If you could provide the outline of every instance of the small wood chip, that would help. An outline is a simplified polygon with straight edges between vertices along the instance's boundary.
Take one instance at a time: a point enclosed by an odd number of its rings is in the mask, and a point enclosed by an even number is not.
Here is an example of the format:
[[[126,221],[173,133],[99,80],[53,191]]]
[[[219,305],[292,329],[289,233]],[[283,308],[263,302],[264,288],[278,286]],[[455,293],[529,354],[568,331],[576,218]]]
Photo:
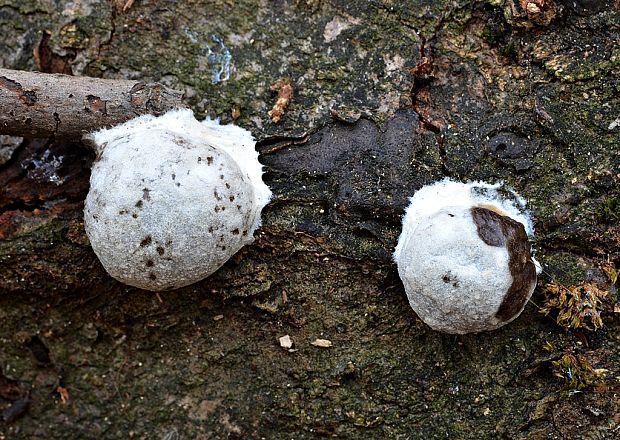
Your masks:
[[[289,335],[286,335],[279,338],[279,342],[281,347],[287,349],[291,349],[293,346],[293,342]]]
[[[217,315],[213,317],[214,322],[215,321],[218,321],[224,318],[224,315]]]
[[[326,348],[332,347],[333,343],[329,340],[323,339],[317,339],[310,344],[317,347]]]
[[[114,4],[118,12],[125,12],[129,10],[133,5],[135,1],[136,0],[114,0]]]
[[[270,88],[273,92],[274,91],[278,92],[277,100],[272,109],[268,114],[271,118],[274,123],[278,123],[281,119],[284,113],[284,111],[289,104],[293,96],[293,88],[289,83],[282,79],[280,79],[273,83]]]
[[[56,391],[58,394],[60,398],[62,404],[67,404],[69,400],[69,393],[67,389],[59,385],[58,387],[57,385]]]

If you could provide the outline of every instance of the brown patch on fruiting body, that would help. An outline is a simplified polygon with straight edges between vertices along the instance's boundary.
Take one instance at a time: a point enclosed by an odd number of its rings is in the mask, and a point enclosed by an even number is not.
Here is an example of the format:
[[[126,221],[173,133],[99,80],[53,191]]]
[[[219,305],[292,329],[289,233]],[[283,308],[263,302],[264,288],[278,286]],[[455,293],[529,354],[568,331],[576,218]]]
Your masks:
[[[536,268],[531,257],[531,247],[523,224],[489,209],[481,207],[472,207],[471,212],[479,236],[488,246],[507,247],[509,258],[508,266],[513,281],[495,315],[500,321],[508,321],[518,314],[523,308],[537,282]]]
[[[494,205],[490,203],[482,203],[477,205],[477,207],[486,209],[494,212],[502,216],[508,216],[508,214],[497,206]]]
[[[280,79],[275,82],[271,85],[270,90],[278,92],[277,100],[272,109],[268,114],[271,118],[274,123],[278,123],[281,119],[293,96],[293,89],[291,85],[287,81]]]

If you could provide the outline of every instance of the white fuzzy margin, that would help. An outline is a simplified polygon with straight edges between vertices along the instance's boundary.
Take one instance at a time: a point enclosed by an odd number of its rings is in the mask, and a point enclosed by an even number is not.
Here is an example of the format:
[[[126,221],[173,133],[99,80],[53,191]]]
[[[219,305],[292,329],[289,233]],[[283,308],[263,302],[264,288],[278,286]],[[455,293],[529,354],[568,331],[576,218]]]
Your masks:
[[[420,221],[435,212],[445,207],[452,206],[465,206],[469,207],[482,206],[491,206],[498,211],[523,224],[528,237],[533,238],[534,232],[533,222],[530,214],[526,207],[526,200],[510,189],[505,187],[503,182],[492,184],[480,181],[466,183],[458,182],[446,178],[423,187],[410,198],[410,203],[406,210],[403,219],[403,230],[400,237],[413,233]],[[394,260],[398,263],[405,240],[399,239],[394,254]],[[508,200],[502,197],[499,191],[503,187],[514,196],[514,200]],[[540,272],[540,264],[533,258],[538,272]]]
[[[262,180],[263,168],[258,159],[258,153],[255,149],[255,141],[250,131],[232,124],[220,125],[218,120],[205,119],[202,123],[196,120],[191,109],[176,109],[168,112],[161,116],[145,115],[136,118],[114,127],[97,131],[86,135],[84,139],[95,144],[96,153],[100,154],[109,141],[115,140],[139,131],[147,131],[155,129],[161,129],[168,130],[189,140],[196,139],[207,143],[228,153],[237,163],[243,172],[247,175],[254,187],[256,206],[261,210],[269,201],[272,194],[269,188]]]

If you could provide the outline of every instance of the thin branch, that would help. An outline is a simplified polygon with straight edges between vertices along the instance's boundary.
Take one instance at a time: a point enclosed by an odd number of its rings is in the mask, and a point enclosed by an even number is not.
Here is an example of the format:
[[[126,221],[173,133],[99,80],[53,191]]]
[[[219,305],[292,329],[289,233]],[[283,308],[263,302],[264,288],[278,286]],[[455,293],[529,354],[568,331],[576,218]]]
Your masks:
[[[116,80],[43,73],[19,71],[0,68],[0,134],[27,137],[57,137],[77,139],[90,132],[124,122],[139,115],[148,114],[160,115],[171,109],[183,107],[182,92],[171,89],[161,84],[127,80]]]

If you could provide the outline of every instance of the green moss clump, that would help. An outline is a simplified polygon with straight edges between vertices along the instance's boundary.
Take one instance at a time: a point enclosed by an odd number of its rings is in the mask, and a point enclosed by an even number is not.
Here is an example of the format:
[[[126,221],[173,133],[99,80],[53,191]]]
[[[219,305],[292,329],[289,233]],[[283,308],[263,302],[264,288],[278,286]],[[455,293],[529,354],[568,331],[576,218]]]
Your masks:
[[[508,59],[509,60],[513,61],[517,59],[517,47],[515,43],[511,41],[510,41],[505,44],[505,45],[501,47],[499,51],[500,55]]]
[[[543,289],[546,297],[540,312],[546,315],[557,313],[556,322],[561,326],[568,329],[575,329],[582,328],[595,331],[603,327],[603,323],[599,313],[602,306],[602,299],[608,294],[591,283],[581,283],[568,288],[556,282],[551,282]]]
[[[605,199],[600,207],[599,212],[599,218],[606,222],[614,222],[620,220],[620,200],[615,197]]]
[[[589,361],[584,356],[567,353],[558,360],[552,362],[551,368],[554,376],[562,378],[567,388],[572,390],[585,388],[595,383],[599,376],[599,372],[593,368]]]

